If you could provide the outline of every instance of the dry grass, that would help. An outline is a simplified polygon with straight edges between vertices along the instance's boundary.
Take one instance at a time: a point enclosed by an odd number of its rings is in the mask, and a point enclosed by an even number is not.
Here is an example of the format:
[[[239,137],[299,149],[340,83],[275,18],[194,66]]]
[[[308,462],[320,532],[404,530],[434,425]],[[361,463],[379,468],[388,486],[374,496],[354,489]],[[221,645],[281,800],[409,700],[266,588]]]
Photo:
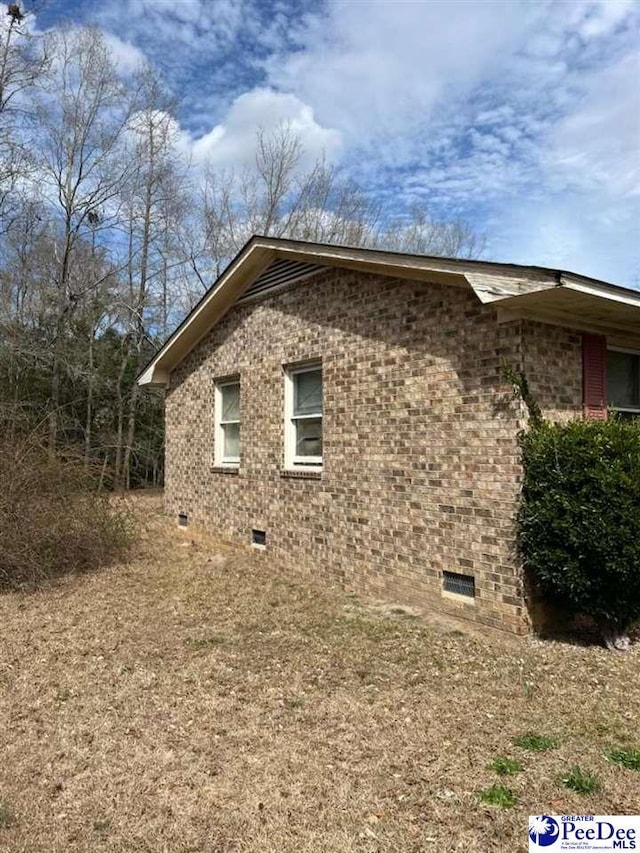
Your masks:
[[[152,513],[140,551],[127,566],[65,579],[43,592],[0,596],[0,800],[12,818],[0,827],[1,853],[242,851],[284,853],[350,851],[524,851],[529,813],[635,813],[640,801],[640,774],[605,758],[613,748],[639,746],[640,692],[638,681],[639,650],[622,656],[600,649],[474,635],[366,609],[350,598],[279,574],[264,556],[234,551],[174,530],[158,513],[158,498],[141,500]],[[581,796],[561,786],[557,779],[575,765],[598,774],[603,790]],[[508,785],[519,798],[514,809],[502,809],[480,802],[479,791],[496,783]],[[556,738],[558,747],[531,753],[512,744],[512,739],[528,732]],[[501,778],[487,766],[498,757],[515,758],[523,771]]]

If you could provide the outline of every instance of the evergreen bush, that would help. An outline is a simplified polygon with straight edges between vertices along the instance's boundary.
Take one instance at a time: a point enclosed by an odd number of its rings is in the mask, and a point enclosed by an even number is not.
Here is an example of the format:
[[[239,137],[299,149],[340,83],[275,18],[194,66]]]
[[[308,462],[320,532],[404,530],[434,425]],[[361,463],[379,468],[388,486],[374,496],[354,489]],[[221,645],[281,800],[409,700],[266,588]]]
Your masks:
[[[578,420],[563,424],[552,424],[539,419],[521,438],[524,468],[524,481],[519,517],[519,546],[525,570],[538,585],[546,599],[561,606],[571,615],[586,614],[606,632],[625,632],[640,616],[640,419],[626,420],[611,417],[605,421]]]

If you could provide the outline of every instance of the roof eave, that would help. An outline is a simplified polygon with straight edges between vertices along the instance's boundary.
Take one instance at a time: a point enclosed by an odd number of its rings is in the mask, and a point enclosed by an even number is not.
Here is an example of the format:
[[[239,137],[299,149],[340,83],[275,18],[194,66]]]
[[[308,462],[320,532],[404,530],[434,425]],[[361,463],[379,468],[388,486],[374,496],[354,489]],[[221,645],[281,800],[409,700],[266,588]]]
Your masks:
[[[609,288],[606,284],[576,279],[561,280],[558,287],[503,298],[494,301],[493,305],[502,321],[517,319],[527,319],[553,325],[615,337],[621,336],[640,345],[640,293],[624,292],[618,288]]]
[[[418,256],[333,246],[323,246],[255,236],[245,246],[224,271],[213,287],[209,290],[138,376],[138,385],[153,386],[166,386],[170,373],[224,315],[251,281],[261,274],[272,261],[278,258],[310,261],[317,260],[327,267],[336,266],[423,281],[433,281],[465,287],[469,286],[462,269],[456,268],[456,261],[433,259]]]
[[[635,290],[604,282],[571,273],[561,272],[559,279],[560,286],[582,293],[598,296],[635,307],[640,307],[640,290]]]
[[[539,318],[544,322],[554,322],[553,311],[564,325],[573,325],[571,316],[558,312],[558,303],[570,303],[570,310],[592,298],[604,299],[603,305],[616,303],[619,317],[625,317],[625,332],[639,328],[640,293],[568,272],[543,268],[433,257],[258,236],[253,236],[136,379],[141,386],[162,386],[167,384],[171,372],[225,314],[251,282],[265,270],[274,259],[287,259],[314,262],[330,267],[336,266],[400,278],[439,283],[471,288],[480,301],[510,314],[515,312],[522,316],[530,316],[536,312],[551,315],[551,319]],[[563,292],[562,298],[552,295]]]

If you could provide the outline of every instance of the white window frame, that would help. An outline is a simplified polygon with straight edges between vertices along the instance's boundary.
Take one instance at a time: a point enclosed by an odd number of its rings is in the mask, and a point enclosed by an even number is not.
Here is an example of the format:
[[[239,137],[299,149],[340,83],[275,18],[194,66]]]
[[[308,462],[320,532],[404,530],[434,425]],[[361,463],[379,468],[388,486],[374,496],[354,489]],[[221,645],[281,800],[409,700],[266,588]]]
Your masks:
[[[323,466],[323,456],[296,456],[296,433],[295,420],[320,418],[324,429],[323,411],[306,415],[294,416],[295,376],[308,372],[320,371],[323,383],[323,397],[324,395],[324,380],[322,364],[319,360],[298,366],[285,367],[284,372],[285,389],[284,402],[284,436],[285,466],[286,470],[307,471],[321,471]]]
[[[615,412],[629,413],[640,416],[640,406],[636,407],[622,407],[611,405],[607,398],[607,407],[610,411]],[[630,354],[640,358],[640,351],[623,347],[607,346],[607,352],[612,351]]]
[[[241,397],[241,386],[240,377],[233,377],[226,379],[216,381],[214,387],[214,420],[215,424],[214,437],[214,463],[216,467],[238,468],[240,463],[240,456],[234,457],[224,457],[224,440],[225,438],[223,426],[229,423],[239,423],[240,443],[241,441],[241,408],[242,404]],[[231,421],[222,419],[223,407],[223,388],[233,385],[237,385],[239,390],[240,410],[240,419]]]

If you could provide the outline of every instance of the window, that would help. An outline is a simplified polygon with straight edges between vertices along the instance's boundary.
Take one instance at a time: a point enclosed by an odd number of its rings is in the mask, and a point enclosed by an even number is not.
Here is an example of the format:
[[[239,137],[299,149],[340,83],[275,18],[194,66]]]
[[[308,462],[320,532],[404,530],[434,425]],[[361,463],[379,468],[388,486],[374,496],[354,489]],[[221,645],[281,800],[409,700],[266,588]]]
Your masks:
[[[607,399],[609,407],[627,417],[640,416],[640,353],[635,352],[612,349],[607,351]]]
[[[235,379],[217,383],[215,387],[215,464],[222,466],[237,466],[240,461],[240,381]]]
[[[285,467],[290,468],[306,468],[319,469],[322,465],[322,449],[323,393],[322,370],[320,365],[315,364],[288,370],[285,377]]]

